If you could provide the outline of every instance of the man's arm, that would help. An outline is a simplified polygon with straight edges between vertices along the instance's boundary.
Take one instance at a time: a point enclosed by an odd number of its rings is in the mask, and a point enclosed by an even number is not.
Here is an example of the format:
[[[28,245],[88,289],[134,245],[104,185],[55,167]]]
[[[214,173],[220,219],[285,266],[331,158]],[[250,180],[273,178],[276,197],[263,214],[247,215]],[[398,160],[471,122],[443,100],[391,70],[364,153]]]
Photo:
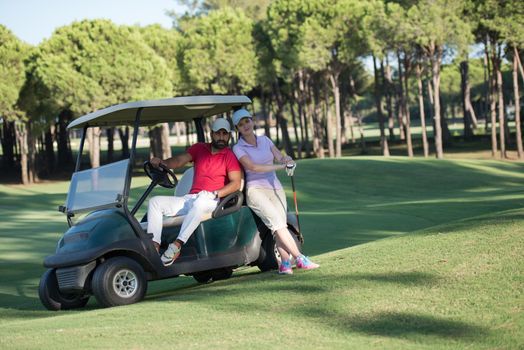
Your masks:
[[[229,183],[219,190],[217,191],[218,195],[218,198],[223,198],[230,194],[240,190],[241,184],[241,177],[242,179],[241,171],[237,170],[238,171],[230,171],[226,174],[228,174]]]
[[[170,169],[176,169],[182,167],[188,163],[192,161],[192,157],[189,153],[185,152],[184,152],[171,157],[165,160],[161,160],[160,158],[154,157],[150,160],[151,164],[156,167],[158,167],[161,163],[163,164]]]

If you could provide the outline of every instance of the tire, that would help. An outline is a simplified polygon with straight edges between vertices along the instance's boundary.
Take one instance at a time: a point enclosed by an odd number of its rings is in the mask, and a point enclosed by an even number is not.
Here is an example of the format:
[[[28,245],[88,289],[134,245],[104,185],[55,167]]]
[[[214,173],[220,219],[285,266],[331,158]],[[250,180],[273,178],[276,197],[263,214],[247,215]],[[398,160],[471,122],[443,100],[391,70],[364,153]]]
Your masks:
[[[221,268],[223,269],[219,269],[212,271],[212,277],[213,281],[223,280],[228,279],[232,276],[233,270],[232,268]]]
[[[132,259],[125,257],[115,257],[106,261],[96,268],[92,280],[91,288],[98,302],[104,307],[109,307],[132,304],[142,300],[147,290],[147,282],[144,271],[140,265]]]
[[[55,272],[55,269],[48,269],[42,276],[40,280],[38,293],[41,302],[47,309],[53,311],[74,309],[84,307],[87,303],[89,299],[89,296],[82,293],[78,294],[67,294],[60,292]]]
[[[278,269],[281,259],[280,255],[276,247],[276,241],[271,233],[268,232],[265,236],[262,242],[260,255],[257,261],[257,265],[259,269],[263,272],[271,270]],[[300,251],[302,245],[298,236],[294,231],[290,229],[291,236],[292,236]]]
[[[222,269],[218,269],[212,270],[199,272],[193,274],[193,278],[198,282],[204,284],[209,283],[215,281],[228,279],[232,276],[233,270],[232,268],[220,268]]]
[[[261,250],[257,264],[258,268],[263,272],[271,270],[278,268],[278,264],[277,257],[275,253],[275,249],[276,243],[272,234],[271,233],[267,233],[262,241]]]
[[[193,277],[198,283],[205,284],[210,283],[212,279],[212,271],[204,271],[202,272],[195,273],[194,272]]]

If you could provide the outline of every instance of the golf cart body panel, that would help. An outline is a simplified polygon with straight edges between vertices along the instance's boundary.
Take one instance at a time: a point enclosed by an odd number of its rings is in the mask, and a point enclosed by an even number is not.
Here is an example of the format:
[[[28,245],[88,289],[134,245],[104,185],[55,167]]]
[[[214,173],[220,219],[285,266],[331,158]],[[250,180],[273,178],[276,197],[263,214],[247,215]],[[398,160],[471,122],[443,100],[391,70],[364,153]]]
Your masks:
[[[200,224],[185,244],[177,261],[170,266],[164,266],[147,230],[147,222],[139,222],[135,216],[137,211],[156,186],[166,184],[145,171],[153,181],[132,208],[128,208],[128,202],[139,128],[165,122],[194,121],[199,142],[205,142],[202,122],[203,118],[227,112],[251,103],[247,96],[194,96],[125,103],[109,107],[80,117],[69,124],[68,129],[83,128],[80,149],[66,202],[60,209],[66,215],[70,227],[58,242],[55,254],[45,258],[44,266],[50,269],[42,276],[39,288],[40,301],[50,310],[56,310],[83,307],[92,293],[103,306],[123,305],[140,301],[146,293],[147,281],[176,277],[180,275],[192,275],[199,282],[228,278],[234,268],[246,265],[257,265],[263,271],[275,268],[274,241],[271,233],[246,205],[243,193],[239,191],[223,198],[214,212]],[[129,158],[91,169],[81,170],[82,153],[88,128],[112,126],[133,125],[134,129]],[[162,234],[163,248],[178,236],[183,217],[164,219]],[[180,182],[181,187],[176,189],[176,195],[183,195],[182,191],[188,191],[192,183],[192,170]],[[290,226],[299,236],[296,221],[291,217]]]

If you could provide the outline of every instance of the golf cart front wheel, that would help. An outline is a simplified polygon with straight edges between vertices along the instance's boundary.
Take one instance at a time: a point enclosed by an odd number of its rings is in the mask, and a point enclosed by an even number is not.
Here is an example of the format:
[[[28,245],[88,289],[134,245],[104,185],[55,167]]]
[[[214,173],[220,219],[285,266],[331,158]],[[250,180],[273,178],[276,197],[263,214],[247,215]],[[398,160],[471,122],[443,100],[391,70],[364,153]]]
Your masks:
[[[133,304],[143,299],[147,289],[147,282],[144,271],[138,263],[131,259],[126,257],[116,257],[108,260],[103,263],[95,270],[92,281],[92,286],[93,293],[100,304],[105,307]]]
[[[43,305],[49,310],[53,311],[74,309],[84,307],[87,303],[89,299],[89,296],[82,293],[76,294],[69,294],[63,293],[59,290],[58,283],[56,276],[55,269],[48,269],[42,276],[39,285],[39,297]]]

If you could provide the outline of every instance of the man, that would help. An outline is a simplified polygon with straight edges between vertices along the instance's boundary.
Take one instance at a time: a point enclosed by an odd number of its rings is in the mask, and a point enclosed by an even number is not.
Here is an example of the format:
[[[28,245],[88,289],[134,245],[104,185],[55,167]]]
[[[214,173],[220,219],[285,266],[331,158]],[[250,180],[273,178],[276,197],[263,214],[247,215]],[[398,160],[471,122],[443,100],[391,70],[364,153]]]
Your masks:
[[[154,157],[150,161],[153,166],[158,167],[161,163],[171,169],[180,168],[190,162],[194,162],[194,174],[193,183],[189,194],[182,197],[164,196],[155,196],[149,201],[148,210],[148,227],[147,232],[153,234],[153,241],[158,252],[161,243],[162,221],[164,216],[186,215],[182,224],[180,232],[176,240],[170,244],[161,257],[163,264],[168,267],[178,258],[182,246],[189,238],[200,223],[203,215],[211,213],[217,206],[220,199],[240,189],[241,183],[241,168],[234,154],[228,146],[231,129],[229,122],[223,118],[217,118],[211,126],[211,143],[198,143],[192,146],[185,152],[164,160]]]

